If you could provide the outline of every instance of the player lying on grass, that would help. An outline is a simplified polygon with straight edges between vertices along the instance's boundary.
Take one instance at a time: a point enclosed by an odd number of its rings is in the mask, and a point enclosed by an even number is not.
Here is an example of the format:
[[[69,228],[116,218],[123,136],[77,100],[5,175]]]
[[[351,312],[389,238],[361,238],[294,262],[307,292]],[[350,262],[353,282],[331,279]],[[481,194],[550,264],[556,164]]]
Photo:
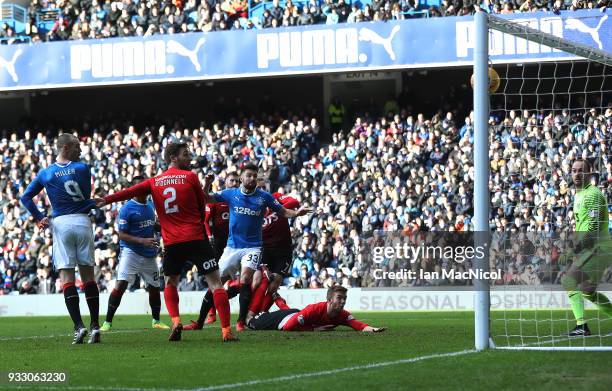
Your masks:
[[[247,324],[247,327],[252,330],[271,330],[294,331],[326,331],[331,330],[340,325],[344,325],[352,328],[357,331],[368,332],[381,332],[385,331],[385,327],[372,327],[365,323],[356,320],[348,311],[344,310],[347,297],[347,289],[339,285],[336,285],[329,288],[327,292],[327,301],[308,305],[303,310],[295,309],[283,309],[269,313],[263,312],[250,319]]]

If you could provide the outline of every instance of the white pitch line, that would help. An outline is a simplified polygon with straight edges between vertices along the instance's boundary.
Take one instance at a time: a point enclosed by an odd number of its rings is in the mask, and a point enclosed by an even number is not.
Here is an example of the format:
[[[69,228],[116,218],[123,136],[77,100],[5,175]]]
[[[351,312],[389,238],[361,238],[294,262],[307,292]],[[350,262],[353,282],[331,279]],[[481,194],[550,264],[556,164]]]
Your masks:
[[[112,391],[183,391],[175,389],[151,388],[139,388],[121,387],[79,386],[55,386],[32,384],[17,386],[10,386],[6,388],[9,389],[16,390],[23,389],[27,389],[29,390],[34,389],[57,390],[79,390]]]
[[[72,337],[74,334],[60,334],[58,335],[34,336],[10,337],[4,337],[0,338],[0,341],[10,341],[14,340],[16,341],[20,340],[35,339],[59,338],[62,337]],[[125,334],[130,333],[150,332],[154,329],[148,329],[142,328],[144,329],[135,329],[121,330],[102,332],[102,335]],[[214,325],[212,326],[206,326],[206,329],[218,329],[219,326]]]
[[[188,389],[174,389],[170,390],[161,388],[97,387],[93,386],[45,386],[44,388],[48,390],[85,390],[120,391],[210,391],[237,388],[256,385],[286,381],[291,380],[329,375],[359,370],[365,370],[397,365],[414,363],[439,358],[444,358],[460,356],[477,352],[473,349],[460,351],[428,355],[411,358],[360,365],[329,370],[313,372],[301,373],[265,379],[260,379],[249,381],[208,386],[208,387]],[[11,388],[15,389],[26,388],[19,386]]]
[[[0,338],[0,341],[15,341],[31,339],[44,339],[51,338],[70,337],[74,334],[56,334],[58,335],[34,336],[10,337]],[[132,333],[139,333],[149,331],[152,329],[140,329],[138,330],[121,330],[106,332],[101,333],[104,335]]]
[[[315,372],[305,373],[251,381],[212,386],[202,388],[198,388],[190,391],[209,391],[242,387],[291,380],[328,375],[358,370],[363,370],[413,363],[438,358],[443,358],[460,356],[477,352],[475,349],[422,356],[412,358],[368,364]]]
[[[538,341],[515,345],[505,346],[497,346],[496,349],[507,350],[519,350],[522,348],[527,348],[535,346],[552,349],[559,346],[553,345],[548,347],[548,345],[571,340],[578,341],[586,339],[605,338],[612,336],[612,333],[601,335],[594,335],[578,337],[561,336],[558,338],[554,338],[550,335],[551,339],[544,341]],[[578,346],[570,346],[570,348],[574,348],[578,351],[585,346]]]

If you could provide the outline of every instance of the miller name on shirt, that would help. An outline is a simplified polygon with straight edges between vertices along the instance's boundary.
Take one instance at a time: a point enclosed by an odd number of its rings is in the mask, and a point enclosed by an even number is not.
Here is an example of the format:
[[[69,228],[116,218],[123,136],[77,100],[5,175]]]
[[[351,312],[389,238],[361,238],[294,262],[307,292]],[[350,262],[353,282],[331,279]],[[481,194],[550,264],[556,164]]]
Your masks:
[[[75,175],[76,173],[75,169],[71,168],[64,170],[55,172],[54,174],[56,177],[60,177],[70,175]]]

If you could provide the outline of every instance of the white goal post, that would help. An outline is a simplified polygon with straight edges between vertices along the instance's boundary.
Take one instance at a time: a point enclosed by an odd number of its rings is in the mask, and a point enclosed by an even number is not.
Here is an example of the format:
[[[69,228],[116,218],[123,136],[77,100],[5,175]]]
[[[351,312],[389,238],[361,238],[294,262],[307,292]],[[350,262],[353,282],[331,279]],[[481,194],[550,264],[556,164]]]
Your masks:
[[[473,94],[474,120],[474,165],[475,169],[473,202],[474,208],[475,247],[485,242],[491,233],[490,218],[491,205],[489,183],[490,178],[489,137],[490,98],[489,93],[489,39],[490,31],[494,30],[569,53],[575,56],[567,60],[581,60],[601,64],[607,69],[612,66],[612,53],[596,49],[528,27],[527,25],[514,22],[482,12],[474,14],[475,27],[473,31],[475,44],[473,72],[474,76]],[[540,343],[540,334],[536,343],[519,344],[504,346],[496,346],[492,337],[491,327],[490,294],[489,281],[478,280],[474,282],[475,328],[475,349],[482,350],[491,348],[537,350],[565,350],[612,351],[612,346],[609,342],[569,346],[559,343]],[[474,268],[489,271],[489,256],[487,252],[484,257],[475,259]],[[559,342],[563,338],[558,338],[555,342]],[[539,321],[536,315],[535,323]]]

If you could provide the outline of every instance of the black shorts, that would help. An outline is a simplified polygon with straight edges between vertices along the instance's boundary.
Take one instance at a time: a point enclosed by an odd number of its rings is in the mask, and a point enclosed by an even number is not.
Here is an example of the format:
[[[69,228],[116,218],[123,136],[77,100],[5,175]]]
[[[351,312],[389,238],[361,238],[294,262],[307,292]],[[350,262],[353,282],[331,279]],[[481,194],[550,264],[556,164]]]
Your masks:
[[[280,275],[283,277],[289,274],[291,268],[292,262],[292,247],[289,243],[289,245],[281,247],[272,248],[268,248],[264,247],[262,253],[262,263],[267,265],[269,270],[273,273]]]
[[[280,323],[285,317],[291,314],[301,311],[297,309],[287,309],[285,310],[280,310],[272,312],[263,312],[257,315],[251,319],[247,326],[249,329],[256,330],[277,330]]]
[[[173,244],[166,247],[163,258],[163,270],[165,276],[180,275],[183,271],[186,264],[191,263],[197,266],[199,272],[206,274],[218,270],[218,263],[215,259],[214,253],[208,239],[204,239]]]
[[[225,249],[227,243],[227,239],[223,240],[219,240],[221,241],[214,240],[214,245],[215,259],[219,262],[222,255]]]

